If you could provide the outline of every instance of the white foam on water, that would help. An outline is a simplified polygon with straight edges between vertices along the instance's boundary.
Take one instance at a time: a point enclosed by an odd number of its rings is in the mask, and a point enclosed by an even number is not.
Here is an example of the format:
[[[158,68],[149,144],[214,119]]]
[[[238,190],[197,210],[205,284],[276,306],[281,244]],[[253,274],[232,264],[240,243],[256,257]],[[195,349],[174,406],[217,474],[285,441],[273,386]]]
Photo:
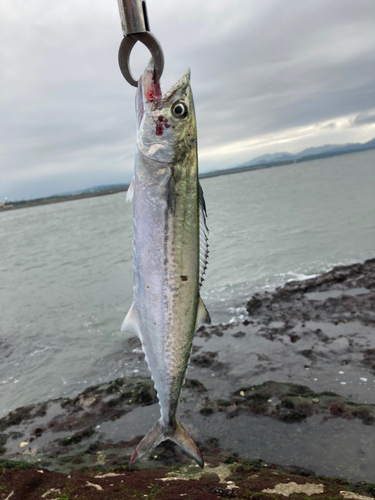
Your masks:
[[[319,275],[317,274],[312,274],[308,275],[300,273],[294,273],[290,272],[286,274],[292,275],[292,278],[288,279],[287,278],[287,282],[296,281],[301,281],[317,277]]]

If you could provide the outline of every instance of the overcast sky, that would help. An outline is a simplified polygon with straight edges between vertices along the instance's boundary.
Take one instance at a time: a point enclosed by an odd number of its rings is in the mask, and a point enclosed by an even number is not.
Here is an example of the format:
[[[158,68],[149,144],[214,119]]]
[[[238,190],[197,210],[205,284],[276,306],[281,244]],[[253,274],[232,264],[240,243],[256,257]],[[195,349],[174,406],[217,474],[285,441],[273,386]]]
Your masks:
[[[197,115],[200,171],[232,167],[262,154],[283,151],[296,152],[308,147],[331,143],[364,142],[375,137],[375,0],[199,0],[146,0],[151,29],[161,43],[165,54],[165,69],[162,79],[162,88],[165,93],[190,66]],[[130,181],[134,162],[135,140],[134,89],[123,78],[118,67],[117,55],[122,36],[117,0],[65,0],[61,2],[46,0],[1,0],[0,18],[0,200],[31,198],[91,187],[97,185]],[[137,44],[132,57],[133,74],[140,75],[149,58],[148,50]]]

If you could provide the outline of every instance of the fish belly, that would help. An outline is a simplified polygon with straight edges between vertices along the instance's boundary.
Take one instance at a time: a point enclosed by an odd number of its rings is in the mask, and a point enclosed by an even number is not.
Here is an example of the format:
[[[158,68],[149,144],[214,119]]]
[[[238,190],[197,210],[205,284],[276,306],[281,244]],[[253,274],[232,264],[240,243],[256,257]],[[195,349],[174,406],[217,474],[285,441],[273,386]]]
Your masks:
[[[173,169],[163,164],[156,175],[142,175],[143,170],[150,171],[150,167],[136,170],[134,190],[134,300],[133,305],[138,321],[139,332],[148,365],[150,369],[160,403],[162,424],[167,427],[174,422],[180,392],[189,360],[196,321],[199,296],[199,220],[197,190],[197,180],[187,178],[179,180],[171,189],[169,181]],[[152,171],[156,172],[157,166],[152,164]],[[139,155],[139,161],[148,162]],[[172,195],[173,203],[169,202]]]

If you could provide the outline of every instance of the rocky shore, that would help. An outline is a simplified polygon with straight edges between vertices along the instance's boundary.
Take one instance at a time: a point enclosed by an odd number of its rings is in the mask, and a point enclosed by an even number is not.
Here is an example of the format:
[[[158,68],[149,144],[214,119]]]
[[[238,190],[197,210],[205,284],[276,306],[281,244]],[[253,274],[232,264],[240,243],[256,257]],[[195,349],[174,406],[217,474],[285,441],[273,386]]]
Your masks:
[[[300,282],[290,282],[275,291],[254,295],[246,305],[248,317],[240,323],[202,327],[197,331],[187,380],[181,395],[179,418],[202,450],[206,464],[203,472],[177,447],[169,442],[163,443],[133,471],[128,470],[127,464],[134,447],[160,416],[157,400],[137,338],[124,341],[123,356],[139,370],[138,377],[118,379],[87,389],[72,400],[60,398],[17,409],[0,420],[0,500],[45,498],[74,499],[177,499],[251,498],[258,499],[292,498],[297,499],[369,499],[375,496],[375,258],[362,264],[338,267],[318,277]]]

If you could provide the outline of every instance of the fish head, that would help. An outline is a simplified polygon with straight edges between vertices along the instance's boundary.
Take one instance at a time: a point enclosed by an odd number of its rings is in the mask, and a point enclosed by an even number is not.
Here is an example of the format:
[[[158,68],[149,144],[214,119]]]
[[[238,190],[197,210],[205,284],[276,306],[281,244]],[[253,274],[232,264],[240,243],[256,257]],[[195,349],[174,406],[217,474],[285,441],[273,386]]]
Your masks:
[[[138,124],[138,147],[144,156],[163,163],[179,163],[194,147],[196,151],[197,137],[194,105],[190,83],[190,69],[186,72],[180,80],[163,96],[161,92],[160,84],[153,81],[154,69],[152,58],[139,81],[136,102],[136,108]]]

